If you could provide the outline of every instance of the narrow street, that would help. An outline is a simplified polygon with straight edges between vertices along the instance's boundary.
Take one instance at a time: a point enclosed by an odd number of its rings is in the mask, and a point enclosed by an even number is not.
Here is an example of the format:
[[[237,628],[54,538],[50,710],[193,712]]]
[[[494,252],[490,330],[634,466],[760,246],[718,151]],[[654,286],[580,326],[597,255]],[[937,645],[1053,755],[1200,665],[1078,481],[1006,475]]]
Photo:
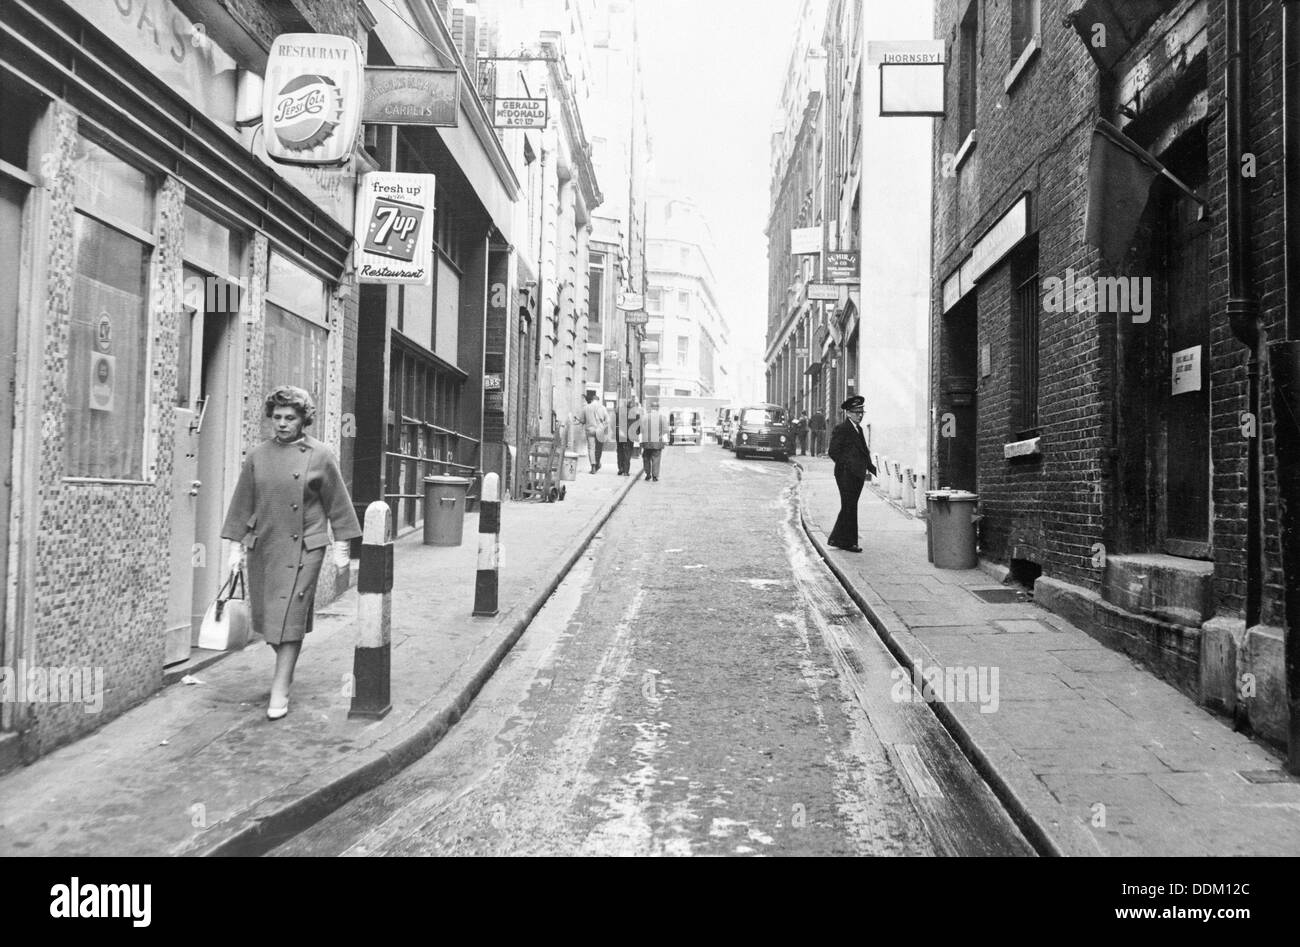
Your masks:
[[[278,855],[641,854],[773,855],[1032,854],[1031,849],[924,703],[892,701],[896,663],[798,528],[794,496],[795,466],[769,460],[735,461],[729,452],[709,444],[667,450],[660,483],[639,482],[467,712],[432,752],[383,786],[357,799],[273,853]],[[597,477],[613,477],[612,458]]]

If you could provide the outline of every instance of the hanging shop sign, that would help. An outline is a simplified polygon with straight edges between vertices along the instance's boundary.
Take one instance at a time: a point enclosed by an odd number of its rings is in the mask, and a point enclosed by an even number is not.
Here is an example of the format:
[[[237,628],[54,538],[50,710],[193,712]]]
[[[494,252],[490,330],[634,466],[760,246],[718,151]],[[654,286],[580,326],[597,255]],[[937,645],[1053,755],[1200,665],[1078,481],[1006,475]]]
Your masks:
[[[867,43],[867,63],[879,66],[879,115],[889,117],[926,116],[943,116],[945,112],[945,91],[944,72],[945,52],[943,40],[919,40],[915,41],[880,41]]]
[[[361,121],[375,124],[456,127],[459,119],[460,73],[455,68],[365,66],[365,92]]]
[[[838,301],[840,294],[840,286],[826,283],[809,283],[807,286],[807,298],[811,301]]]
[[[361,283],[372,283],[430,285],[432,277],[432,231],[434,211],[435,175],[392,172],[371,172],[362,176],[358,192],[356,220],[358,249],[357,275]]]
[[[791,255],[799,255],[820,254],[823,247],[823,232],[820,226],[806,228],[799,228],[791,230]]]
[[[625,324],[629,326],[645,325],[648,321],[648,313],[643,310],[632,312],[625,312]]]
[[[832,250],[827,253],[825,269],[825,277],[830,283],[847,284],[857,284],[860,280],[860,257],[858,251],[844,250]]]
[[[644,308],[644,300],[642,294],[630,292],[619,292],[616,296],[616,306],[619,310],[628,311],[636,311]]]
[[[548,98],[494,98],[493,117],[493,125],[497,128],[529,128],[542,129],[546,127],[548,116]]]
[[[639,341],[639,352],[643,354],[659,354],[660,348],[659,340],[654,339]]]
[[[266,69],[263,96],[263,122],[267,152],[274,161],[287,164],[322,166],[341,165],[350,159],[359,128],[364,80],[362,51],[354,39],[333,34],[283,33],[273,41]]]

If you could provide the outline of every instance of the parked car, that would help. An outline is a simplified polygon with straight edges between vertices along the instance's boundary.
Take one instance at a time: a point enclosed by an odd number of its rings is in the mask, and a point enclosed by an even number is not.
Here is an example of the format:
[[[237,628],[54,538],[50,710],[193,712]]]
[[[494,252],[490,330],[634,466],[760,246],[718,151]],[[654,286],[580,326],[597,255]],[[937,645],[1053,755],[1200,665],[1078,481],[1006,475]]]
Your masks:
[[[733,434],[735,454],[738,459],[753,454],[759,454],[773,456],[782,461],[786,461],[796,445],[789,421],[783,408],[773,404],[758,404],[745,407],[738,413]]]
[[[678,411],[670,414],[669,421],[670,445],[683,444],[690,444],[699,445],[702,440],[701,421],[699,412],[693,411]]]

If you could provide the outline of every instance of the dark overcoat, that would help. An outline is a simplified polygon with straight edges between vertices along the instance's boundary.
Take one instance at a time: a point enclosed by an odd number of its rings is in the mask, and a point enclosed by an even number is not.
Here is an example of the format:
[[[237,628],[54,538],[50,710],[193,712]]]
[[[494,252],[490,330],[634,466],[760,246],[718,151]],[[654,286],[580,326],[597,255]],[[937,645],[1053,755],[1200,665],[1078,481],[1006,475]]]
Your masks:
[[[332,527],[335,541],[349,540],[363,535],[335,457],[323,443],[307,435],[288,445],[272,438],[248,452],[220,535],[224,538],[241,542],[248,550],[246,567],[253,632],[260,632],[269,644],[299,641],[311,630],[315,587],[330,539],[326,524]]]
[[[857,506],[868,473],[874,475],[876,471],[863,435],[848,418],[837,424],[832,433],[828,453],[834,462],[834,475],[840,496],[840,511],[828,541],[833,545],[847,547],[857,547],[858,539]]]

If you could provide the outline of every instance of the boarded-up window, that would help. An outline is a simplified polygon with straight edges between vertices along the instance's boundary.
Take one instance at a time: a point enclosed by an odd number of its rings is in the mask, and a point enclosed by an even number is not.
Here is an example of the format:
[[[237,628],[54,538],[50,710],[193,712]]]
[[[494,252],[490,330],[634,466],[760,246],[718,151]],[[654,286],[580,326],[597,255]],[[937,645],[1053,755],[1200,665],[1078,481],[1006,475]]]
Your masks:
[[[441,358],[453,365],[457,364],[460,277],[455,269],[441,257],[438,261],[437,294],[437,316],[434,352]]]

